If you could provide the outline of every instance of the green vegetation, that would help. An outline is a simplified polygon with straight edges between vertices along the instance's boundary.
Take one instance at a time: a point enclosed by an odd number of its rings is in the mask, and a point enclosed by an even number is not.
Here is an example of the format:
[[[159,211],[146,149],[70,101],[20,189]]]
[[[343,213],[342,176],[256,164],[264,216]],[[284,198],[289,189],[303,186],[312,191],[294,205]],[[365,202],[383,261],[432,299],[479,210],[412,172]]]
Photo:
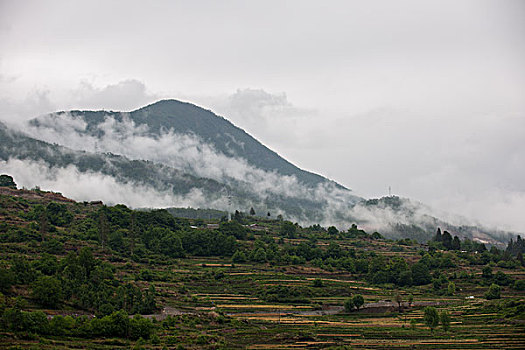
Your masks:
[[[440,318],[437,309],[434,307],[429,307],[431,306],[424,308],[424,321],[426,325],[430,328],[432,332],[438,326]]]
[[[1,175],[0,176],[0,187],[6,187],[14,189],[18,188],[12,177],[8,175],[4,174],[3,174]]]
[[[524,328],[525,316],[525,269],[522,263],[523,240],[518,236],[503,250],[467,240],[459,240],[459,250],[452,233],[448,249],[442,240],[421,244],[411,239],[387,240],[379,233],[370,234],[354,225],[345,230],[317,225],[302,227],[283,218],[274,220],[236,212],[232,222],[198,218],[176,218],[166,210],[134,211],[122,205],[106,206],[99,203],[75,203],[55,194],[39,191],[17,190],[16,195],[0,194],[0,348],[32,348],[55,349],[84,348],[108,349],[141,348],[231,349],[240,348],[346,348],[364,349],[423,348],[485,349],[494,348],[519,349],[525,346]]]

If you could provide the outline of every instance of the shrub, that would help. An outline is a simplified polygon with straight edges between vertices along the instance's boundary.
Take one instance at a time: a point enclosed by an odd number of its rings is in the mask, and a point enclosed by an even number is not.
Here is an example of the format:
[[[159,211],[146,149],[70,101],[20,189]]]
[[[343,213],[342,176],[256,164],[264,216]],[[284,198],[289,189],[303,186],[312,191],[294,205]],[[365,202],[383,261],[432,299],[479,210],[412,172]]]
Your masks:
[[[424,321],[427,326],[431,329],[431,332],[438,326],[440,319],[437,309],[434,307],[429,306],[424,309]]]
[[[444,331],[448,331],[450,329],[450,325],[451,321],[450,316],[447,311],[442,311],[440,314],[440,321],[442,325],[442,327]]]
[[[364,300],[363,296],[359,295],[355,295],[352,299],[355,307],[359,310],[362,305],[363,307],[364,301]]]
[[[323,281],[322,280],[317,278],[313,282],[313,287],[320,288],[321,288],[325,285],[323,285]]]
[[[515,282],[514,287],[517,290],[521,291],[525,290],[525,280],[519,280]]]
[[[59,281],[55,278],[50,276],[42,276],[34,283],[32,289],[32,293],[33,297],[37,300],[37,302],[44,306],[54,308],[60,303],[62,296],[62,288]]]
[[[355,306],[352,298],[348,298],[350,299],[346,299],[344,303],[344,308],[346,312],[351,312]]]
[[[485,295],[485,298],[489,300],[496,299],[500,299],[501,297],[501,288],[500,286],[496,284],[492,284],[489,288],[489,289]]]

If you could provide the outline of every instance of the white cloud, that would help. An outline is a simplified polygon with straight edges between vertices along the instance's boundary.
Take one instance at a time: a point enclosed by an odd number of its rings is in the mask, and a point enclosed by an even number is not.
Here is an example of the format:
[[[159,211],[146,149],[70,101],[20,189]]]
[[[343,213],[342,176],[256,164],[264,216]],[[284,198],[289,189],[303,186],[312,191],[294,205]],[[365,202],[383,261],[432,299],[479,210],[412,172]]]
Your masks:
[[[17,85],[17,78],[13,76],[0,74],[0,119],[11,124],[22,125],[26,120],[59,110],[70,110],[74,109],[81,110],[111,110],[126,111],[136,109],[160,99],[158,94],[149,94],[144,83],[135,79],[127,79],[116,83],[98,87],[86,81],[81,81],[76,88],[56,89],[51,89],[43,87],[26,89],[22,88],[22,92],[17,95],[12,93],[12,88]]]
[[[324,185],[316,189],[312,189],[300,183],[295,176],[288,176],[263,170],[249,164],[245,159],[228,156],[218,151],[210,144],[205,143],[195,135],[174,133],[171,129],[156,136],[152,135],[146,125],[137,125],[125,115],[121,122],[108,115],[103,122],[96,128],[101,132],[95,136],[85,133],[86,123],[81,117],[74,117],[67,113],[59,113],[39,117],[39,126],[29,125],[24,128],[27,133],[36,138],[51,143],[56,143],[77,150],[86,150],[90,152],[109,152],[122,155],[132,159],[149,160],[167,165],[199,177],[210,178],[223,183],[231,183],[234,179],[236,187],[243,183],[244,190],[256,193],[262,198],[272,195],[283,195],[289,197],[298,197],[319,201],[331,198],[331,192],[336,191],[335,187]],[[347,194],[346,198],[347,202],[352,199],[351,195]],[[340,191],[338,196],[342,196],[345,192]]]
[[[81,172],[73,165],[62,168],[50,168],[46,163],[15,159],[11,159],[7,161],[0,161],[0,165],[3,173],[7,173],[14,177],[15,181],[19,187],[32,188],[38,186],[43,190],[49,190],[61,192],[66,197],[81,201],[101,200],[107,204],[124,204],[134,207],[198,207],[205,208],[209,206],[216,207],[225,206],[225,203],[209,203],[200,191],[194,190],[184,196],[177,196],[167,191],[160,192],[150,187],[133,183],[121,183],[112,177],[98,173]]]
[[[148,93],[144,83],[135,79],[127,79],[119,82],[115,84],[111,84],[98,88],[85,81],[81,82],[79,88],[72,92],[72,96],[75,102],[75,108],[80,109],[98,109],[122,111],[130,111],[136,109],[153,102],[159,99],[158,95]]]

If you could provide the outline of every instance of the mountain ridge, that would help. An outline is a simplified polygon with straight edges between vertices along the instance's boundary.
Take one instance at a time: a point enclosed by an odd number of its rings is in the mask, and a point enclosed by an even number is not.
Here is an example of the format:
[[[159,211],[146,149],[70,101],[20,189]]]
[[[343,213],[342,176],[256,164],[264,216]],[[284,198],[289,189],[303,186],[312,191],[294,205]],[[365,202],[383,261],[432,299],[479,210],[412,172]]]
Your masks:
[[[194,104],[173,99],[164,99],[129,112],[121,112],[100,110],[94,111],[75,110],[52,113],[46,116],[70,114],[74,118],[81,117],[86,123],[85,131],[93,136],[100,136],[100,132],[97,127],[103,123],[108,116],[122,123],[124,118],[128,118],[138,126],[147,125],[149,135],[157,137],[171,130],[183,134],[191,133],[199,136],[203,141],[212,145],[219,151],[228,156],[245,158],[250,164],[266,171],[274,171],[287,176],[295,176],[301,181],[310,186],[314,186],[324,182],[333,182],[338,188],[350,190],[344,186],[322,176],[300,168],[283,158],[277,153],[257,140],[252,136],[223,117],[207,109],[198,106]],[[30,125],[40,128],[46,115],[31,120]]]

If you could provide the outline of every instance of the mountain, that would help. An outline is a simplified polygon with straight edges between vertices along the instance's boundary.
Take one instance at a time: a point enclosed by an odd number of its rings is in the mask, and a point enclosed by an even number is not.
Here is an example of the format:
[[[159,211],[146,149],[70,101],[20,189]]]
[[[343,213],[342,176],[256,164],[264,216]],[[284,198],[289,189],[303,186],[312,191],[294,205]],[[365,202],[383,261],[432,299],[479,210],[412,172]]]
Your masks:
[[[169,190],[177,194],[185,194],[191,192],[192,188],[197,188],[209,194],[219,191],[225,186],[211,179],[198,178],[161,164],[156,164],[143,160],[130,160],[125,157],[109,153],[99,154],[82,151],[77,151],[61,146],[34,139],[20,132],[8,129],[5,124],[0,123],[0,137],[2,141],[0,145],[0,160],[7,161],[13,159],[39,163],[49,168],[65,168],[72,165],[81,173],[97,173],[113,177],[122,183],[132,182],[150,186],[160,190]]]
[[[62,190],[64,181],[73,181],[75,187],[65,194],[80,200],[95,200],[102,199],[107,202],[114,203],[122,201],[131,206],[157,206],[172,207],[184,205],[205,208],[216,208],[228,210],[243,209],[253,207],[259,212],[273,211],[276,216],[278,212],[289,217],[314,219],[318,221],[322,221],[321,209],[327,202],[327,197],[317,200],[302,196],[279,193],[269,196],[265,196],[253,190],[249,182],[234,181],[235,186],[209,178],[194,176],[168,165],[147,160],[138,160],[107,152],[99,153],[77,150],[35,139],[22,132],[10,129],[0,122],[0,159],[2,167],[14,173],[15,178],[30,177],[35,185],[51,182],[54,190]],[[103,198],[94,197],[97,192],[95,187],[106,187],[107,196]],[[150,202],[133,201],[133,198],[150,196]],[[303,186],[302,191],[313,191],[317,189]],[[81,187],[87,187],[87,194]],[[130,196],[130,192],[136,192],[134,196]],[[13,166],[17,162],[22,162],[17,166]]]
[[[212,146],[217,151],[229,157],[239,157],[244,159],[251,165],[268,172],[275,172],[287,176],[294,176],[301,182],[309,186],[314,186],[329,181],[321,176],[301,169],[284,159],[241,129],[237,127],[227,120],[210,111],[189,103],[173,100],[163,100],[128,113],[100,111],[80,111],[76,110],[67,112],[63,111],[31,120],[29,124],[37,128],[57,128],[55,122],[66,115],[74,119],[81,119],[86,123],[84,133],[93,137],[102,138],[104,132],[100,127],[109,119],[113,119],[118,123],[123,123],[128,120],[134,123],[136,127],[147,126],[147,135],[156,138],[167,132],[171,131],[177,134],[189,134],[197,136],[205,143]],[[340,184],[336,185],[343,188]]]
[[[319,175],[298,168],[222,117],[192,104],[173,100],[164,100],[131,112],[99,111],[64,111],[40,116],[30,121],[23,132],[11,130],[0,123],[0,165],[14,176],[30,186],[41,185],[48,189],[64,191],[67,196],[79,200],[103,200],[109,203],[123,203],[133,207],[187,207],[228,211],[241,210],[246,212],[252,207],[260,214],[282,215],[288,219],[306,225],[318,223],[325,226],[333,225],[345,230],[355,222],[368,231],[378,231],[392,238],[410,237],[423,241],[433,236],[438,226],[462,237],[473,238],[491,243],[504,242],[509,238],[507,233],[483,229],[476,226],[455,225],[436,216],[431,209],[419,203],[396,197],[368,200],[354,195],[351,190]]]

